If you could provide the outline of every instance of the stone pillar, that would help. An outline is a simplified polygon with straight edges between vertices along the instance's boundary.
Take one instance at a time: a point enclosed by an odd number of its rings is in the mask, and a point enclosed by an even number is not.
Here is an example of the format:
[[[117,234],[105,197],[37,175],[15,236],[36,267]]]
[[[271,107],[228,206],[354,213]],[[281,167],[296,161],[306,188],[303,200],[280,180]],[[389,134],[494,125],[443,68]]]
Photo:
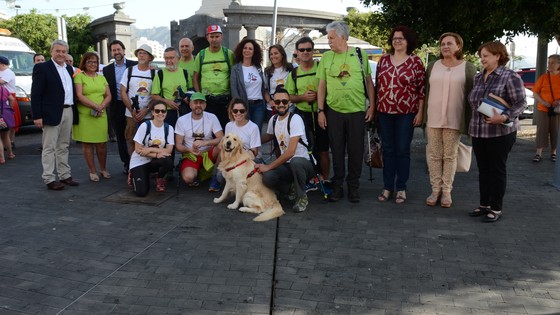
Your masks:
[[[101,40],[101,53],[100,51],[101,57],[101,63],[104,64],[108,64],[110,59],[108,57],[108,42],[106,37]]]
[[[228,24],[227,26],[229,38],[228,47],[229,49],[233,50],[237,45],[240,41],[240,37],[241,25],[234,25]]]
[[[244,26],[247,31],[247,38],[252,39],[256,39],[256,35],[255,33],[258,26],[259,25],[244,25]]]

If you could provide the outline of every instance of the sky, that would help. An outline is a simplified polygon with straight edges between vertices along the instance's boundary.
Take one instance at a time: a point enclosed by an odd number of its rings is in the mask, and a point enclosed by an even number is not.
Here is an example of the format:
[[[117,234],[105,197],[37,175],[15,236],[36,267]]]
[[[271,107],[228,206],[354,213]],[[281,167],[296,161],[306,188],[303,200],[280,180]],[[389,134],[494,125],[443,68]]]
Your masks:
[[[125,0],[124,12],[130,17],[136,19],[135,26],[139,28],[148,28],[160,26],[169,26],[171,21],[185,19],[193,15],[200,7],[203,0]],[[82,13],[87,13],[95,19],[114,13],[113,3],[122,1],[116,0],[70,0],[13,0],[20,8],[8,8],[6,0],[0,0],[0,11],[11,17],[19,13],[27,13],[34,8],[40,13],[59,15],[74,15]],[[347,7],[356,7],[363,11],[368,11],[356,0],[276,0],[279,7],[286,7],[306,9],[320,8],[332,12],[344,14]],[[516,46],[516,54],[526,57],[524,67],[534,66],[536,53],[536,39],[524,36],[519,36],[514,39]],[[274,0],[240,0],[243,5],[274,6]],[[548,54],[559,53],[560,49],[556,42],[552,42],[549,46]]]

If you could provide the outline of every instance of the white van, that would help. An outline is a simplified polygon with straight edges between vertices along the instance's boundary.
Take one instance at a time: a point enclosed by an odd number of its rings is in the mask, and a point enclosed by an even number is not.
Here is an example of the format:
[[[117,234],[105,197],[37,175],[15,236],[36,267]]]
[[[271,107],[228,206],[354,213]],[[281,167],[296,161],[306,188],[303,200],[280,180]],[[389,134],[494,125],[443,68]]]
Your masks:
[[[16,76],[16,95],[21,114],[22,125],[26,125],[33,124],[31,105],[31,93],[32,73],[34,64],[33,57],[35,53],[28,45],[18,38],[10,37],[11,33],[8,29],[0,29],[0,56],[6,57],[10,62],[10,67]]]

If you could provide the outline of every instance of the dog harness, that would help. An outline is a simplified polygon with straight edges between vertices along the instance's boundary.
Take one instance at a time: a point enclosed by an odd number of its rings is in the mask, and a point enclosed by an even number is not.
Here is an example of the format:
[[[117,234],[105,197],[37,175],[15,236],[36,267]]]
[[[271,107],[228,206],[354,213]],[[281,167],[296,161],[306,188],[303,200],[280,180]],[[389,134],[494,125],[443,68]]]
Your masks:
[[[228,172],[247,162],[247,160],[244,160],[242,161],[236,165],[232,167],[226,168],[225,171]]]

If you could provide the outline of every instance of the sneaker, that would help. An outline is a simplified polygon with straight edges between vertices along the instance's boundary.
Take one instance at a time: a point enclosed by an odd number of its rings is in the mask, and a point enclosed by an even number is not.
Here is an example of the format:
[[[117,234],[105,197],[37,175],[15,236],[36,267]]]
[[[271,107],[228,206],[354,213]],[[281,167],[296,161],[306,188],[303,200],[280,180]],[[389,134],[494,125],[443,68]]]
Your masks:
[[[305,211],[308,204],[308,199],[306,194],[304,194],[304,195],[297,199],[297,200],[292,208],[294,212],[303,212]]]
[[[290,186],[288,195],[288,199],[289,201],[293,201],[297,198],[295,190],[295,184],[292,183]]]
[[[221,186],[216,177],[217,176],[213,176],[211,180],[211,182],[208,191],[211,192],[216,192],[220,191],[221,187]]]
[[[318,190],[317,185],[315,182],[307,182],[305,188],[306,192],[314,191]]]
[[[128,173],[127,182],[128,186],[131,188],[133,188],[132,176],[130,171],[128,172],[126,173]]]
[[[200,185],[200,181],[197,179],[196,178],[193,182],[188,184],[189,187],[198,187]]]
[[[156,191],[159,192],[165,192],[166,186],[166,180],[163,178],[156,177]]]

